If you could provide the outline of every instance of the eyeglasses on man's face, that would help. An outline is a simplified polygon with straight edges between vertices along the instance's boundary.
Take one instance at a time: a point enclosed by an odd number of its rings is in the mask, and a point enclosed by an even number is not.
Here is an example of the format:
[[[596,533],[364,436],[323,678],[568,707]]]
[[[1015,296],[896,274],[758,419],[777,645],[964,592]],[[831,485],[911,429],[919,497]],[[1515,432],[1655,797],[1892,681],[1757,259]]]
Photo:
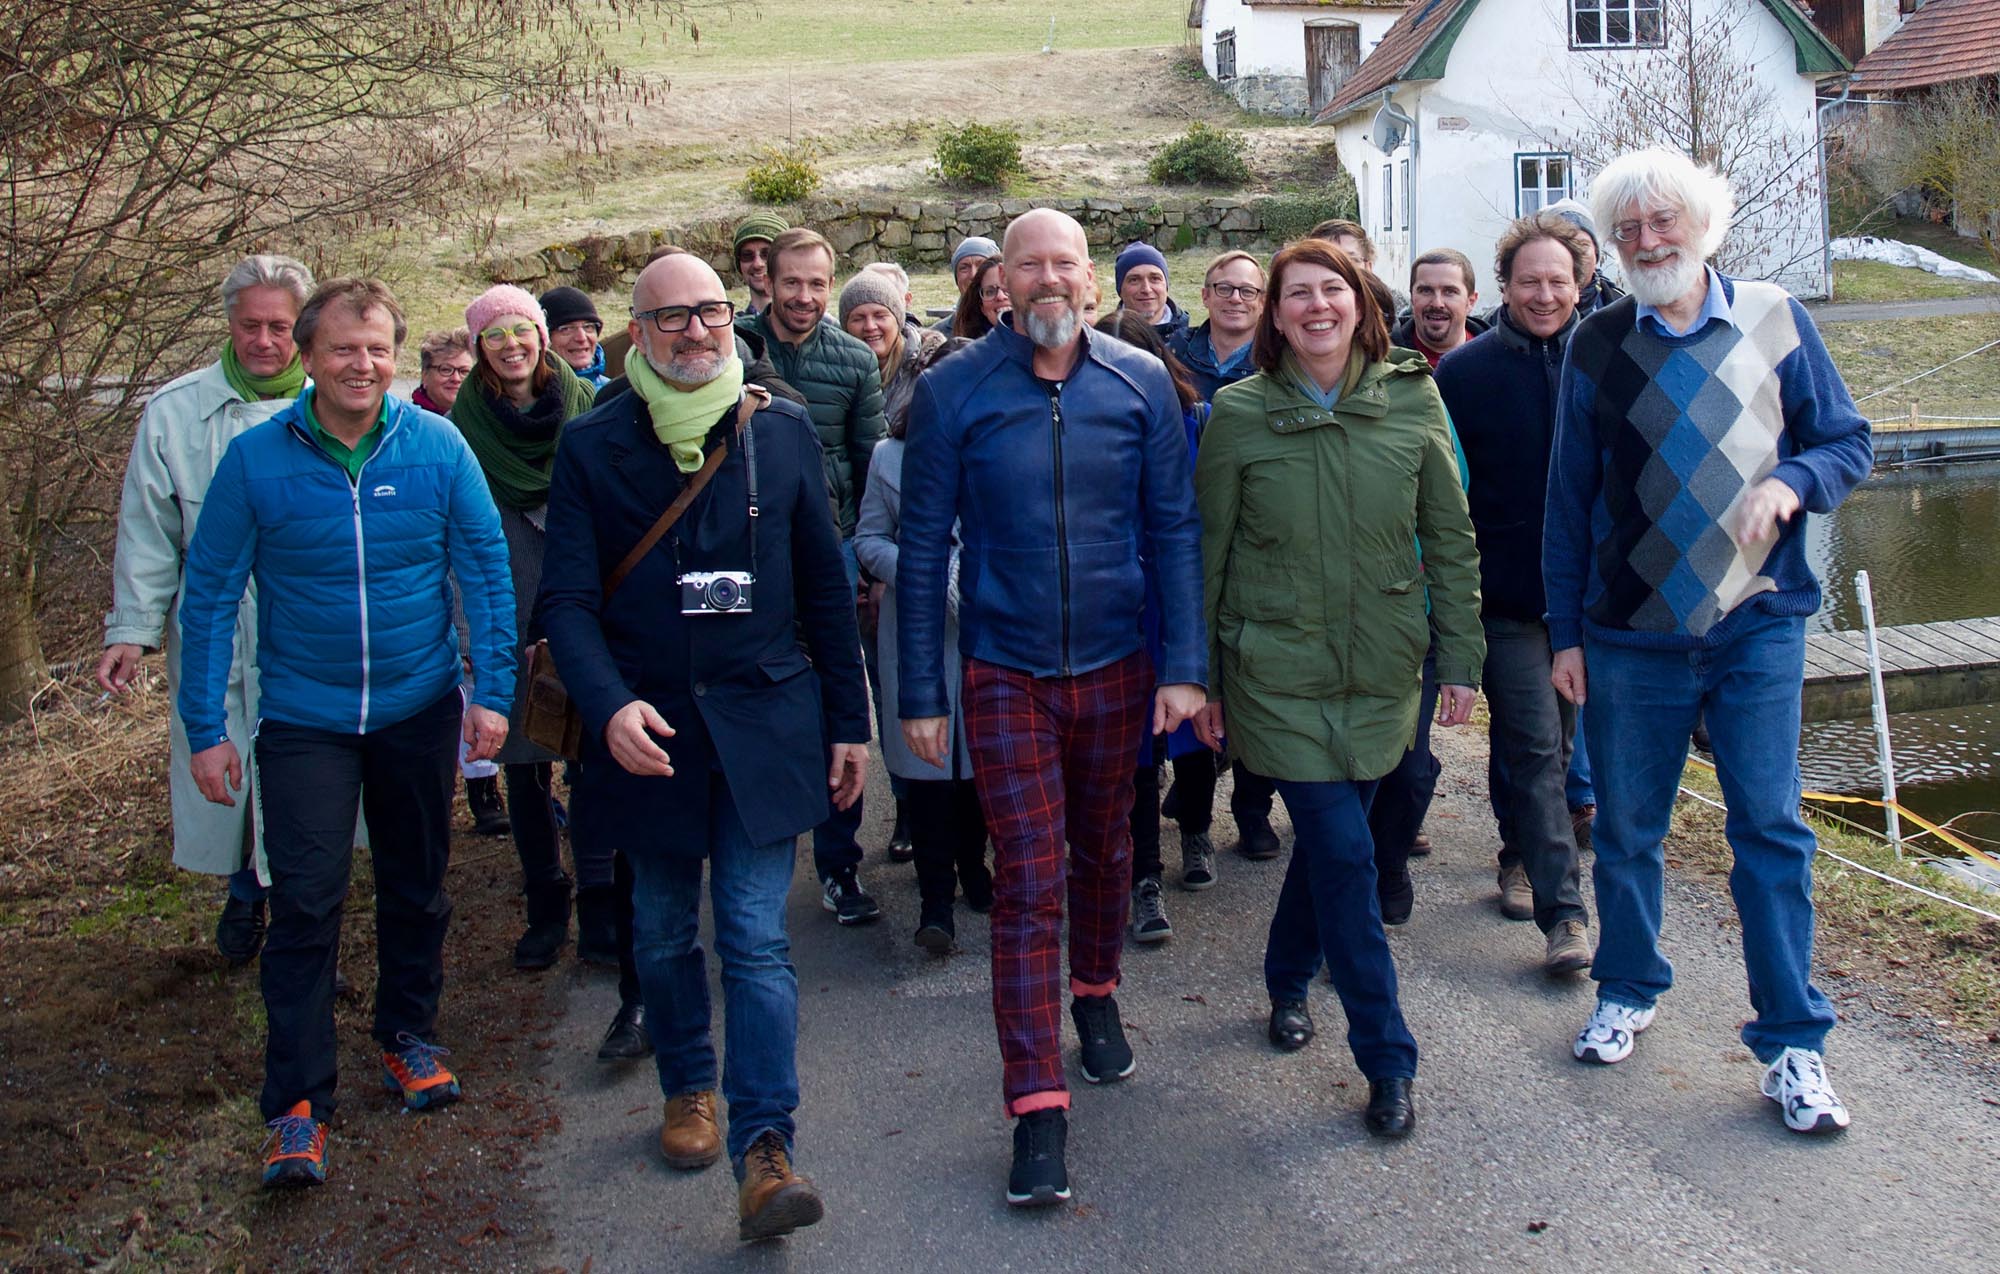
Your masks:
[[[693,306],[667,306],[644,311],[635,311],[633,317],[642,323],[650,321],[659,332],[670,334],[685,331],[698,315],[702,327],[712,329],[725,327],[733,321],[735,310],[733,302],[724,300],[703,302]]]
[[[1262,295],[1263,289],[1259,286],[1226,282],[1217,282],[1208,285],[1210,291],[1220,298],[1225,300],[1239,297],[1245,301],[1253,301]]]
[[[1637,240],[1643,228],[1650,229],[1657,235],[1666,235],[1674,229],[1681,214],[1676,210],[1665,210],[1653,214],[1642,220],[1630,220],[1617,223],[1612,230],[1612,238],[1621,243],[1630,243]]]

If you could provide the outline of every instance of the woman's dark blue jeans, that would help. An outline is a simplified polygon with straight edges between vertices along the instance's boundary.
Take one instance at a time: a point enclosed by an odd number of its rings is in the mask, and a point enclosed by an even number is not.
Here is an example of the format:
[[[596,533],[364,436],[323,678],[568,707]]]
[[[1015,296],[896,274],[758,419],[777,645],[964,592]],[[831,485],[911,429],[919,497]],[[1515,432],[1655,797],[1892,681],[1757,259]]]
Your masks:
[[[1348,1021],[1348,1041],[1359,1069],[1370,1080],[1415,1076],[1419,1052],[1400,1011],[1395,968],[1380,917],[1373,844],[1368,829],[1368,809],[1375,782],[1300,782],[1280,779],[1275,782],[1295,829],[1294,849],[1271,924],[1265,960],[1266,987],[1273,1000],[1304,1000],[1316,969],[1324,958]]]

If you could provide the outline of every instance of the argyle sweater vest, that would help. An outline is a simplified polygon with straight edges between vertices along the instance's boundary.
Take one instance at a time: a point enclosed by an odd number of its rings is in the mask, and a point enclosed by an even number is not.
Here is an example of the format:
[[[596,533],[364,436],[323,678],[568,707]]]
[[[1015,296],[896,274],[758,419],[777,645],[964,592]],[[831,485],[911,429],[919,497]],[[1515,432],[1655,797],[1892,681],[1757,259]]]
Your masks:
[[[1831,509],[1869,469],[1867,429],[1804,312],[1780,287],[1764,283],[1724,280],[1735,324],[1715,320],[1682,338],[1635,321],[1636,304],[1628,298],[1590,316],[1570,341],[1551,477],[1544,560],[1552,637],[1560,648],[1582,640],[1577,611],[1594,638],[1625,645],[1689,649],[1727,640],[1728,619],[1748,603],[1767,613],[1810,615],[1820,604],[1820,588],[1805,559],[1803,510],[1770,539],[1742,547],[1731,534],[1739,503],[1752,486],[1775,473],[1800,493],[1805,509]]]

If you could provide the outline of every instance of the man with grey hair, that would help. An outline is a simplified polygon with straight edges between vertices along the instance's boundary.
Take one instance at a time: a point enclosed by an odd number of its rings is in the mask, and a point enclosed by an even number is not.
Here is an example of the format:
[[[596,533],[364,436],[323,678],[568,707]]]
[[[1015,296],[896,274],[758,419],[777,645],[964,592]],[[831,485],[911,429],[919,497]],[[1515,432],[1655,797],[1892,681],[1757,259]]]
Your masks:
[[[854,611],[811,418],[806,409],[747,385],[731,331],[733,308],[717,274],[697,257],[678,254],[648,265],[633,288],[629,390],[568,423],[551,477],[539,618],[584,725],[575,821],[579,832],[621,846],[633,873],[634,953],[666,1109],[659,1144],[670,1167],[700,1170],[728,1151],[739,1185],[739,1237],[769,1239],[819,1221],[824,1207],[812,1184],[793,1172],[798,990],[786,920],[799,834],[860,800],[867,754],[868,704]],[[729,1118],[726,1144],[716,1117],[717,1062],[699,918],[706,873],[723,988],[727,1051],[719,1079]]]
[[[1611,163],[1593,186],[1594,218],[1616,244],[1631,295],[1582,320],[1568,344],[1551,461],[1542,559],[1554,686],[1582,710],[1597,790],[1595,887],[1601,933],[1592,968],[1599,1002],[1572,1048],[1578,1060],[1613,1064],[1627,1058],[1673,980],[1659,948],[1666,836],[1692,728],[1705,717],[1727,807],[1732,877],[1754,1015],[1741,1039],[1764,1067],[1760,1087],[1796,1133],[1839,1132],[1850,1118],[1826,1077],[1822,1046],[1836,1014],[1812,981],[1814,835],[1801,818],[1798,757],[1805,620],[1822,602],[1806,553],[1806,513],[1830,513],[1872,467],[1870,433],[1804,308],[1773,283],[1728,278],[1707,263],[1728,232],[1733,203],[1727,179],[1675,152],[1641,151]]]
[[[217,360],[166,385],[150,397],[139,421],[125,476],[116,541],[112,609],[106,617],[105,648],[96,676],[107,692],[127,694],[145,650],[164,649],[168,695],[176,694],[181,678],[179,609],[186,557],[209,483],[231,440],[294,401],[306,381],[291,329],[315,284],[309,269],[293,258],[257,254],[235,264],[221,284],[221,300],[228,333]],[[189,742],[178,715],[170,721],[170,791],[176,864],[188,870],[229,877],[229,889],[216,930],[217,947],[233,966],[249,962],[262,948],[266,924],[265,886],[254,802],[227,807],[204,800],[189,771]],[[242,739],[258,716],[257,609],[253,590],[238,609],[226,704],[231,734]]]
[[[976,343],[921,375],[911,401],[899,552],[900,719],[912,752],[942,766],[954,739],[942,650],[955,522],[961,547],[957,615],[963,673],[964,736],[993,847],[992,984],[1008,1113],[1017,1119],[1008,1203],[1050,1205],[1071,1197],[1065,1163],[1067,1091],[1061,1052],[1060,1003],[1067,986],[1088,1082],[1123,1080],[1136,1066],[1114,1002],[1131,888],[1134,750],[1139,738],[1172,730],[1203,707],[1207,675],[1199,533],[1180,400],[1162,362],[1084,327],[1080,314],[1096,280],[1082,226],[1062,212],[1039,208],[1009,225],[1002,252],[1011,313]],[[1165,605],[1165,666],[1153,668],[1139,620],[1147,583],[1141,562],[1152,565]],[[1068,979],[1059,953],[1066,898],[1070,931]]]

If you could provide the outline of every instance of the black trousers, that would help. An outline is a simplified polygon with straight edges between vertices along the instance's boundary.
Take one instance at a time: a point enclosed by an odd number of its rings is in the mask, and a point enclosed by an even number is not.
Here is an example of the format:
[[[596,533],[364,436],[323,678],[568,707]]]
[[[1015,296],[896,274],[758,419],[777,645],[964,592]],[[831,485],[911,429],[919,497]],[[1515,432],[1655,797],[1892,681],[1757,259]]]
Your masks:
[[[1368,815],[1369,829],[1374,842],[1378,887],[1400,880],[1433,799],[1441,765],[1428,746],[1440,691],[1436,670],[1436,648],[1434,639],[1423,665],[1420,706],[1415,739],[1394,770],[1379,782]]]
[[[1172,761],[1174,776],[1168,799],[1175,805],[1175,819],[1184,835],[1208,832],[1212,825],[1214,793],[1219,777],[1219,759],[1213,752],[1203,751],[1179,756]],[[1133,881],[1162,876],[1161,834],[1160,766],[1142,764],[1135,776],[1135,802],[1131,817],[1133,844]],[[1239,826],[1260,819],[1268,820],[1276,788],[1271,780],[1248,771],[1239,760],[1231,765],[1234,782],[1230,805]]]
[[[514,763],[503,766],[513,838],[522,869],[524,892],[559,883],[563,879],[560,829],[556,816],[553,789],[553,763]],[[577,888],[594,888],[615,885],[614,850],[578,842],[572,834],[571,845]],[[569,775],[572,804],[575,799],[575,769]]]
[[[986,825],[972,780],[905,780],[904,806],[913,847],[922,905],[926,909],[951,907],[961,881],[984,881],[985,889],[977,891],[990,894],[990,875],[985,863]]]
[[[442,947],[453,906],[444,888],[462,703],[457,687],[404,721],[354,735],[265,720],[255,741],[266,850],[270,869],[269,928],[261,959],[261,985],[267,1016],[266,1074],[259,1105],[266,1119],[276,1118],[302,1099],[322,1121],[333,1113],[337,1068],[333,980],[344,903],[349,887],[358,806],[368,818],[375,886],[378,965],[373,1036],[386,1050],[402,1035],[431,1040],[443,981]]]

